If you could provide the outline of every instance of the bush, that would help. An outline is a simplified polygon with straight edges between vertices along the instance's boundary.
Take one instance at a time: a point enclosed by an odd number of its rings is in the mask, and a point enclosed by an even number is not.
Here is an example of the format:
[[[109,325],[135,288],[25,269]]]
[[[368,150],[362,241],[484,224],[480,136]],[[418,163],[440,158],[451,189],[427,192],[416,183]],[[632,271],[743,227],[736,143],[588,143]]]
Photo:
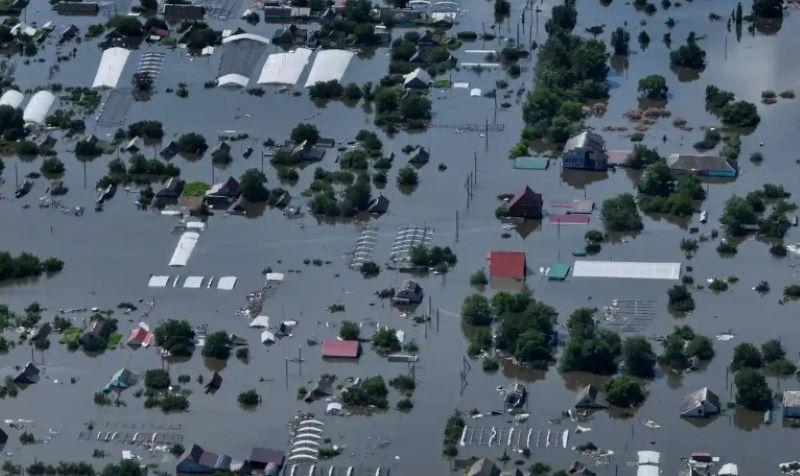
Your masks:
[[[202,352],[203,357],[220,359],[221,360],[226,360],[230,355],[232,343],[228,334],[224,331],[218,331],[207,336]]]
[[[194,332],[188,322],[184,320],[168,320],[159,324],[154,331],[156,345],[167,351],[174,356],[190,356],[194,345]]]
[[[499,370],[499,363],[496,358],[487,357],[482,360],[482,370],[489,372],[493,372]]]
[[[369,261],[363,263],[360,269],[361,274],[365,277],[372,277],[377,276],[380,272],[380,267],[375,262]]]
[[[470,276],[470,285],[476,287],[482,287],[488,285],[488,280],[484,271],[482,270],[478,270]]]
[[[387,408],[388,404],[386,398],[388,394],[388,390],[381,376],[374,376],[362,380],[360,384],[349,388],[342,393],[342,399],[344,404],[350,407],[363,407],[374,406],[381,409]]]
[[[396,377],[389,382],[390,386],[396,389],[402,393],[409,395],[413,393],[416,387],[414,379],[406,375],[401,374]]]
[[[407,187],[415,187],[418,183],[418,176],[416,171],[410,166],[405,166],[398,171],[397,182],[398,186]]]
[[[490,325],[493,319],[492,311],[487,298],[480,294],[473,294],[465,298],[462,304],[461,312],[462,320],[466,323],[472,325]]]
[[[64,262],[58,258],[50,257],[42,262],[42,269],[47,273],[55,273],[60,272],[63,268]]]
[[[55,157],[45,158],[40,168],[40,171],[43,175],[48,176],[57,176],[62,175],[65,171],[65,167],[62,161]]]
[[[255,389],[252,389],[239,393],[237,400],[240,406],[245,407],[250,407],[258,405],[260,403],[261,399],[260,395],[256,391]]]
[[[638,90],[644,98],[652,100],[666,100],[669,89],[663,76],[655,74],[652,74],[640,79],[638,83]]]
[[[410,398],[404,398],[397,402],[397,409],[401,411],[409,411],[413,408],[413,404]]]

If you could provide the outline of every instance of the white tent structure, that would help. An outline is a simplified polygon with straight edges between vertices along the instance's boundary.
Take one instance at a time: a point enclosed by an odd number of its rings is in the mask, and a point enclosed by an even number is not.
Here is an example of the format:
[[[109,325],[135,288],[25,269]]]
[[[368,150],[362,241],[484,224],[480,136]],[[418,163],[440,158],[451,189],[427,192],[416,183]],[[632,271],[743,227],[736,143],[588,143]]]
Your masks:
[[[103,51],[99,65],[91,88],[100,89],[112,89],[116,88],[130,54],[130,50],[118,47],[112,47]]]
[[[266,330],[262,332],[261,337],[261,342],[264,344],[272,344],[276,342],[276,336],[271,331],[267,330]]]
[[[231,73],[219,77],[217,81],[218,87],[241,87],[243,88],[247,86],[249,82],[249,78],[243,75]]]
[[[258,80],[258,84],[270,84],[295,85],[298,81],[312,54],[312,50],[305,48],[299,48],[291,52],[270,54],[263,66]]]
[[[218,279],[217,285],[217,289],[226,291],[233,290],[237,281],[237,277],[233,276],[223,276]]]
[[[576,261],[573,268],[573,277],[582,277],[616,278],[637,279],[652,279],[675,280],[680,279],[681,267],[680,263],[635,262],[613,261]]]
[[[20,92],[16,90],[10,89],[3,93],[0,97],[0,105],[10,106],[14,108],[19,108],[24,100],[24,95]]]
[[[326,82],[334,80],[341,81],[351,60],[354,56],[354,53],[346,50],[324,50],[317,53],[315,60],[304,87],[309,87],[322,82]]]
[[[254,328],[265,328],[263,329],[269,328],[270,324],[270,320],[269,316],[263,315],[259,315],[249,323],[249,327]]]
[[[242,33],[240,34],[232,35],[222,39],[222,44],[225,44],[242,40],[250,40],[260,42],[268,46],[270,43],[269,39],[259,35],[248,33]]]
[[[182,234],[172,256],[168,266],[185,266],[195,247],[199,238],[199,234],[195,232],[186,232]]]
[[[46,117],[52,106],[54,105],[56,98],[51,92],[42,90],[33,95],[23,112],[23,119],[26,124],[30,124],[43,125]]]

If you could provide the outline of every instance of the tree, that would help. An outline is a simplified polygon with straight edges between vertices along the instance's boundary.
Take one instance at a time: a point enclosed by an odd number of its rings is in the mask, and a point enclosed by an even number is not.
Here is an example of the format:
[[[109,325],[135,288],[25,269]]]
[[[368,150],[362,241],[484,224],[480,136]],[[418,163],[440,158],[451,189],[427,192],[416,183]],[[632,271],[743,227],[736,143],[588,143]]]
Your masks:
[[[722,122],[726,125],[734,127],[756,127],[760,121],[760,117],[755,104],[744,101],[736,101],[728,104],[722,109],[721,116]]]
[[[412,93],[406,95],[401,99],[399,109],[404,120],[409,121],[430,119],[431,115],[431,101],[421,94]]]
[[[397,110],[399,103],[399,97],[397,91],[393,88],[380,88],[375,96],[375,105],[377,113],[385,113],[395,111]]]
[[[161,323],[156,327],[154,332],[156,344],[174,356],[190,356],[194,345],[194,334],[189,323],[184,320],[168,320]]]
[[[415,187],[418,183],[418,176],[416,172],[413,167],[409,166],[405,166],[398,171],[397,182],[399,186],[408,187]]]
[[[356,386],[351,387],[342,393],[342,400],[348,407],[361,407],[374,406],[378,408],[386,408],[388,404],[386,397],[389,393],[382,376],[375,376],[364,379],[361,383]]]
[[[638,143],[633,146],[633,149],[626,159],[627,166],[634,169],[641,169],[648,165],[661,161],[661,157],[655,149],[650,148],[643,144]]]
[[[760,352],[753,344],[747,343],[739,343],[734,349],[733,358],[731,364],[731,369],[738,370],[744,368],[759,368],[763,365],[762,356]]]
[[[203,357],[225,360],[229,357],[232,345],[232,341],[225,331],[218,331],[207,336],[202,352]]]
[[[608,199],[603,202],[601,214],[604,220],[606,226],[609,230],[623,232],[633,232],[641,230],[644,227],[642,221],[637,209],[635,201],[632,195],[625,193],[613,198]]]
[[[358,340],[360,332],[359,326],[355,322],[349,321],[342,321],[339,330],[339,337],[344,340]]]
[[[736,388],[736,402],[741,405],[750,410],[763,411],[772,407],[772,399],[770,390],[763,375],[755,369],[745,368],[736,372],[734,380]]]
[[[260,396],[255,389],[250,389],[242,392],[237,396],[237,400],[240,406],[245,407],[251,407],[255,406],[259,404],[261,400]]]
[[[49,157],[44,160],[40,168],[41,173],[46,176],[58,176],[62,175],[65,171],[65,167],[63,162],[56,157]]]
[[[714,355],[713,345],[711,339],[705,336],[697,335],[689,341],[685,352],[691,357],[696,357],[701,360],[710,360]]]
[[[146,11],[153,11],[157,10],[158,6],[158,1],[156,0],[140,0],[140,4],[143,10]]]
[[[759,16],[769,18],[778,18],[782,17],[783,5],[783,0],[754,0],[752,7],[753,14]]]
[[[143,30],[142,25],[136,17],[125,15],[119,15],[111,18],[107,23],[107,27],[110,29],[115,29],[124,36],[131,37],[139,37],[143,35]]]
[[[476,287],[482,287],[488,285],[488,280],[484,271],[482,270],[478,270],[470,276],[470,285]]]
[[[162,122],[155,120],[142,120],[129,125],[127,132],[127,137],[130,139],[136,137],[141,137],[154,140],[158,140],[164,137],[164,132]]]
[[[613,31],[611,35],[611,44],[613,48],[616,55],[620,55],[627,56],[629,52],[629,47],[630,35],[628,31],[621,27],[619,27]]]
[[[516,347],[514,350],[514,358],[521,362],[549,362],[552,358],[552,349],[550,345],[549,336],[542,332],[536,329],[532,329],[523,333],[517,338]]]
[[[24,125],[22,110],[13,107],[8,105],[0,105],[0,133],[6,136],[6,131],[13,130],[23,131]]]
[[[686,313],[694,310],[695,305],[691,293],[685,285],[676,285],[668,290],[668,304],[669,308],[680,313]]]
[[[486,297],[480,294],[475,293],[465,298],[462,304],[461,313],[463,322],[472,325],[490,325],[493,318],[492,310]]]
[[[694,32],[690,32],[687,38],[686,43],[670,53],[670,58],[672,66],[700,70],[705,69],[705,61],[706,53],[696,42],[696,36]]]
[[[720,220],[728,234],[732,236],[740,236],[746,234],[750,225],[755,225],[757,221],[757,216],[752,204],[745,199],[739,196],[733,195],[725,202],[725,206],[722,214]]]
[[[396,330],[391,328],[383,328],[374,333],[372,339],[373,346],[381,352],[395,352],[400,350],[401,346],[396,333]]]
[[[145,387],[157,390],[166,390],[171,385],[169,372],[163,369],[150,369],[145,372],[144,383]]]
[[[201,155],[208,147],[205,137],[197,133],[191,132],[180,136],[176,142],[179,152],[186,154]]]
[[[656,74],[652,74],[640,79],[638,83],[638,90],[644,98],[655,100],[660,100],[662,101],[667,99],[669,89],[663,76]]]
[[[639,34],[638,37],[638,41],[642,50],[646,50],[650,42],[650,38],[646,31],[642,30]]]
[[[494,5],[494,12],[497,17],[504,17],[509,15],[511,6],[509,0],[495,0]]]
[[[315,144],[319,139],[319,134],[318,129],[314,125],[306,123],[299,123],[291,130],[291,139],[294,143],[298,144],[306,141],[311,144]]]
[[[672,176],[669,168],[664,161],[659,160],[648,166],[638,186],[639,193],[654,196],[667,197],[672,191]]]
[[[90,158],[96,157],[102,154],[102,150],[94,143],[84,140],[79,140],[76,144],[74,150],[75,155],[79,158],[83,157]]]
[[[654,366],[656,362],[656,357],[649,342],[643,337],[636,336],[626,339],[623,346],[623,357],[626,373],[639,377],[648,378],[654,376]]]
[[[100,476],[146,476],[145,470],[141,468],[136,460],[123,460],[117,463],[112,463],[106,466]]]
[[[628,376],[623,375],[609,380],[606,387],[607,397],[608,402],[614,406],[626,408],[635,406],[644,401],[644,395],[640,384]]]
[[[762,344],[761,351],[763,359],[766,363],[770,363],[776,361],[785,357],[785,352],[780,341],[776,339],[772,339]]]
[[[264,185],[267,180],[265,175],[258,169],[253,168],[245,171],[240,178],[240,190],[243,196],[248,200],[252,202],[263,202],[268,200],[269,196],[269,192]]]

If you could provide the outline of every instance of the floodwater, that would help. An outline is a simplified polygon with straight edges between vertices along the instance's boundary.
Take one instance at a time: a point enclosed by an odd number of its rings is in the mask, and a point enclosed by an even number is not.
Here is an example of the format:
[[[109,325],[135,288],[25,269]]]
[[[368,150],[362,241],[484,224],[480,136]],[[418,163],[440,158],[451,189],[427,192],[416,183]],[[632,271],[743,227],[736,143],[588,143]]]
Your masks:
[[[493,99],[469,97],[468,90],[433,91],[434,126],[424,132],[381,135],[385,152],[398,155],[384,193],[391,201],[388,214],[368,223],[379,231],[373,259],[382,264],[387,258],[396,228],[410,224],[434,226],[434,244],[452,246],[460,261],[451,273],[420,278],[437,318],[427,327],[416,325],[373,295],[376,290],[396,285],[408,276],[387,270],[367,281],[346,265],[363,222],[327,223],[309,216],[291,221],[272,208],[252,218],[214,215],[184,270],[166,266],[178,238],[175,218],[135,210],[136,195],[121,189],[100,214],[91,210],[96,196],[93,184],[106,173],[107,155],[82,165],[70,151],[75,141],[59,137],[58,151],[68,168],[64,181],[70,190],[63,205],[88,207],[83,218],[36,206],[47,185],[39,178],[31,195],[19,200],[12,199],[15,167],[20,177],[39,168],[42,158],[26,161],[7,156],[2,189],[0,249],[62,258],[66,267],[59,275],[0,287],[0,300],[18,312],[35,300],[45,305],[48,320],[60,309],[96,306],[109,309],[124,301],[156,302],[148,323],[176,317],[245,337],[250,345],[250,361],[205,362],[197,350],[193,359],[169,365],[173,380],[183,373],[192,376],[189,412],[169,415],[146,409],[130,390],[122,394],[123,407],[95,407],[91,398],[121,366],[139,373],[162,364],[153,350],[114,350],[95,357],[68,351],[53,338],[50,349],[34,356],[47,378],[2,402],[2,419],[33,419],[34,434],[43,439],[50,429],[60,433],[45,443],[22,447],[14,430],[4,450],[19,462],[91,459],[92,449],[103,449],[115,461],[125,445],[78,439],[88,421],[98,429],[134,425],[142,431],[159,424],[210,450],[244,459],[254,445],[287,449],[289,420],[299,411],[312,411],[326,422],[325,436],[347,449],[332,465],[391,468],[392,474],[446,474],[450,464],[441,456],[443,423],[454,410],[480,409],[487,417],[468,421],[469,426],[508,428],[508,418],[487,415],[501,404],[495,388],[519,378],[527,384],[533,433],[570,429],[569,447],[590,441],[615,453],[609,464],[591,468],[601,474],[632,474],[637,449],[660,450],[663,474],[675,474],[690,451],[706,451],[739,465],[743,474],[771,474],[779,462],[797,459],[797,431],[782,424],[763,425],[761,415],[733,409],[710,421],[692,422],[677,417],[681,396],[707,385],[727,403],[733,396],[725,372],[735,343],[780,338],[792,359],[800,350],[797,304],[778,304],[781,287],[797,279],[793,260],[771,258],[766,244],[747,239],[732,260],[717,256],[714,242],[704,243],[688,263],[678,245],[689,229],[662,218],[646,217],[642,234],[603,245],[599,259],[683,262],[694,267],[694,280],[735,275],[741,279],[726,292],[695,291],[696,311],[680,320],[666,312],[666,292],[673,282],[568,278],[565,282],[548,282],[533,273],[558,261],[571,261],[570,251],[582,245],[585,226],[556,226],[546,222],[507,237],[494,217],[497,195],[530,186],[549,200],[589,197],[598,202],[622,192],[633,192],[635,174],[619,171],[600,176],[578,172],[562,177],[558,161],[546,171],[515,171],[506,157],[522,126],[519,103],[512,93],[509,109],[496,109]],[[714,84],[758,105],[762,121],[755,132],[742,137],[741,174],[734,182],[709,184],[709,224],[699,227],[709,234],[729,195],[746,193],[769,181],[799,195],[793,126],[800,118],[793,99],[767,106],[759,103],[760,90],[800,89],[800,64],[792,59],[799,46],[797,14],[789,10],[778,34],[728,34],[724,22],[709,22],[710,11],[727,17],[731,2],[699,0],[649,16],[618,0],[607,6],[590,0],[579,3],[578,34],[591,25],[606,24],[604,39],[627,19],[632,39],[627,69],[610,71],[611,96],[606,114],[587,120],[592,127],[631,125],[621,114],[636,106],[637,79],[656,72],[668,78],[670,118],[662,119],[647,132],[645,142],[664,152],[691,152],[691,144],[702,137],[701,127],[719,123],[703,109],[704,86]],[[716,356],[706,370],[680,377],[660,375],[646,384],[649,399],[630,416],[600,412],[582,425],[592,430],[575,436],[576,423],[552,420],[570,407],[581,384],[603,382],[596,377],[506,368],[487,375],[474,360],[463,389],[460,378],[467,342],[457,314],[472,272],[486,266],[485,253],[499,248],[526,251],[530,286],[535,296],[558,309],[560,325],[577,306],[608,306],[613,299],[655,300],[656,317],[641,333],[652,337],[685,323],[709,337],[730,330],[737,336],[729,342],[715,342]],[[216,77],[220,55],[190,59],[182,51],[144,45],[131,57],[120,84],[126,85],[141,54],[156,50],[167,54],[151,100],[133,103],[123,120],[159,119],[170,137],[194,130],[206,136],[212,148],[222,131],[248,132],[250,140],[233,143],[234,162],[224,170],[211,168],[209,152],[201,161],[173,158],[186,180],[217,180],[260,165],[260,143],[267,138],[282,141],[297,122],[310,121],[339,142],[351,141],[360,128],[375,130],[369,112],[334,101],[319,109],[308,99],[270,89],[262,98],[234,90],[203,89],[203,83]],[[393,409],[400,394],[390,389],[390,410],[366,416],[325,417],[325,401],[308,404],[296,399],[296,389],[327,372],[343,377],[381,375],[388,379],[409,371],[405,363],[389,363],[367,347],[358,363],[323,363],[317,347],[308,347],[307,337],[331,338],[342,319],[373,322],[403,330],[421,348],[413,410],[406,414]],[[90,86],[101,53],[94,40],[60,47],[62,54],[77,47],[77,56],[50,75],[50,63],[59,49],[51,38],[36,56],[46,61],[25,65],[19,56],[7,59],[15,65],[15,81],[23,90],[56,82],[69,86]],[[264,314],[299,321],[294,335],[268,348],[234,311],[263,283],[262,269],[287,272],[286,281],[264,303]],[[709,65],[695,81],[683,82],[669,69],[667,48],[660,42],[670,15],[677,23],[671,34],[676,48],[692,29],[702,35]],[[146,288],[149,274],[238,276],[234,291]],[[431,150],[431,162],[420,171],[420,185],[409,195],[398,190],[394,180],[405,144],[421,144]],[[387,50],[379,48],[370,59],[355,59],[343,82],[377,82],[388,70]],[[490,28],[492,3],[462,0],[459,30]],[[57,34],[69,22],[84,27],[101,19],[55,17],[44,2],[31,2],[27,22],[54,20]],[[531,459],[562,469],[576,458],[592,464],[574,450],[533,447]],[[453,71],[452,78],[489,91],[504,71]],[[544,22],[553,2],[544,3],[537,23],[520,26],[521,42],[545,41]],[[215,395],[205,394],[195,378],[222,367],[223,385]],[[278,26],[211,19],[210,24],[270,35]],[[238,408],[236,394],[250,388],[258,389],[264,403],[252,412]],[[0,359],[5,372],[31,359],[28,346],[19,346]],[[173,471],[175,458],[133,447],[134,452],[166,471]],[[511,91],[529,87],[536,55],[522,62],[523,75],[509,81]],[[500,49],[497,41],[466,43],[457,54],[460,61],[482,61],[463,49]],[[455,129],[487,121],[504,126],[487,137]],[[460,447],[460,456],[501,456],[505,448],[489,447]],[[603,132],[610,149],[630,148],[627,132]],[[126,316],[115,312],[123,336],[142,319],[141,310]],[[515,37],[522,4],[514,2],[511,20],[500,29],[504,36]],[[469,205],[463,185],[477,158],[476,187]],[[800,388],[795,379],[768,378],[773,391]],[[102,127],[90,116],[86,131],[109,138],[115,127]],[[652,42],[645,52],[635,43],[643,19]],[[297,198],[311,180],[312,166],[289,191]],[[773,291],[762,298],[750,289],[759,280],[769,280]],[[188,99],[165,91],[180,82],[188,84]],[[693,131],[683,132],[670,124],[678,116],[686,117]],[[757,149],[765,155],[763,165],[751,165],[746,158]],[[287,382],[285,358],[295,358],[302,348],[302,367],[290,363]],[[335,170],[335,151],[330,151],[320,166]],[[334,302],[346,305],[346,312],[331,314],[325,309]],[[279,184],[272,166],[266,165],[270,188]],[[248,160],[240,156],[247,145],[257,150]],[[323,266],[305,265],[303,259],[328,260]],[[660,423],[659,430],[642,426],[646,418]],[[800,241],[792,228],[786,242]],[[601,227],[596,211],[589,226]]]

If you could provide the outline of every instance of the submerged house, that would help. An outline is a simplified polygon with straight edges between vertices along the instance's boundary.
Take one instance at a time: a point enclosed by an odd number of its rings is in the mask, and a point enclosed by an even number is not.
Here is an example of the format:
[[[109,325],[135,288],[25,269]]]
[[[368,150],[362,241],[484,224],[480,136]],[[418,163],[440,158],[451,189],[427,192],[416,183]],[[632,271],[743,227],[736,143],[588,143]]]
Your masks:
[[[176,467],[176,473],[195,474],[212,474],[216,472],[230,470],[231,458],[226,455],[219,455],[205,450],[198,445],[194,444],[191,448],[185,451],[178,460]]]
[[[429,152],[423,147],[419,146],[412,154],[409,160],[410,164],[415,166],[420,167],[428,163],[430,158]]]
[[[484,457],[479,459],[472,464],[467,472],[467,476],[500,476],[500,469],[494,462]]]
[[[228,204],[239,195],[239,183],[234,177],[229,177],[226,180],[215,184],[205,193],[204,200],[210,204]]]
[[[261,447],[254,447],[247,462],[249,468],[252,474],[255,469],[255,474],[274,475],[279,474],[284,462],[284,453],[280,451]]]
[[[489,263],[489,272],[490,278],[512,278],[521,281],[525,281],[526,256],[524,252],[520,251],[491,251],[487,256]]]
[[[359,341],[342,340],[334,339],[328,339],[323,342],[322,349],[322,358],[346,359],[355,359],[359,357],[361,348]]]
[[[543,202],[542,195],[535,192],[527,185],[523,190],[514,195],[507,203],[508,213],[510,217],[530,219],[542,219],[542,214]]]
[[[680,409],[680,415],[683,417],[699,417],[704,418],[712,415],[717,414],[721,411],[721,404],[718,396],[707,387],[705,387],[691,393],[683,398]]]
[[[39,378],[40,370],[30,362],[28,362],[20,373],[13,379],[13,383],[18,384],[33,384],[38,382]]]
[[[431,85],[432,80],[429,74],[423,69],[418,67],[413,71],[404,75],[403,78],[403,87],[407,89],[426,89]]]
[[[720,177],[735,177],[739,174],[735,162],[721,156],[685,154],[671,154],[667,157],[666,162],[671,172],[675,174],[680,174],[693,173],[697,175]]]
[[[367,211],[372,214],[384,214],[388,209],[390,202],[386,197],[380,194],[370,201]]]
[[[185,181],[176,177],[171,177],[166,183],[164,187],[156,193],[156,198],[169,199],[177,199],[181,194],[185,185]]]
[[[293,161],[298,162],[306,162],[319,161],[323,159],[325,154],[325,150],[307,141],[303,141],[303,142],[291,148],[290,156]]]
[[[788,390],[783,392],[783,414],[784,418],[800,418],[800,391],[793,390],[793,391]]]
[[[108,339],[113,330],[111,324],[104,319],[95,319],[90,325],[87,331],[82,334],[79,338],[80,344],[87,350],[92,351],[97,350],[105,346]]]
[[[308,40],[308,29],[301,28],[294,24],[291,24],[275,32],[272,39],[272,44],[292,46],[290,45],[298,46],[305,45]]]
[[[43,323],[31,336],[29,340],[33,342],[40,343],[46,341],[52,331],[52,325],[48,322]]]
[[[581,389],[577,396],[575,404],[574,403],[575,408],[584,409],[592,409],[605,408],[606,406],[598,400],[598,391],[596,387],[592,385],[587,385]]]
[[[604,171],[608,168],[608,157],[604,140],[600,135],[589,131],[584,131],[579,134],[570,138],[565,144],[562,154],[562,168]]]
[[[112,391],[120,392],[128,388],[134,384],[134,378],[132,372],[125,368],[122,368],[115,373],[104,388],[104,392],[108,393]]]
[[[393,304],[398,305],[418,304],[422,301],[423,295],[423,289],[419,284],[411,280],[405,280],[398,291],[397,291],[392,299]]]

